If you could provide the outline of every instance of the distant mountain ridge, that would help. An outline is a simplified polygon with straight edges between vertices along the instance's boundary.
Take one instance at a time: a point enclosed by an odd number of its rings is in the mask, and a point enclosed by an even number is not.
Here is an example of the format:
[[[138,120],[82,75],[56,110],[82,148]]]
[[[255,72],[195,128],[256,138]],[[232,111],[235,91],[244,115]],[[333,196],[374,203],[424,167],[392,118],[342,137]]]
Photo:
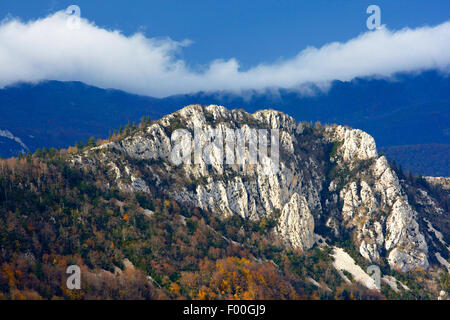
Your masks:
[[[137,121],[143,114],[158,118],[164,111],[155,103],[158,99],[133,95],[117,90],[106,90],[86,85],[80,82],[67,82],[47,81],[35,85],[31,84],[21,84],[0,90],[0,130],[8,130],[15,136],[20,138],[30,150],[45,147],[65,147],[72,145],[75,141],[84,140],[91,136],[107,137],[109,131],[127,123],[127,121]],[[4,157],[16,155],[0,147],[0,155]]]
[[[379,148],[380,150],[389,159],[393,159],[405,169],[414,173],[420,173],[427,176],[449,176],[450,168],[450,163],[449,159],[450,151],[450,144],[420,144],[416,145],[404,145]]]
[[[170,96],[165,98],[155,98],[135,95],[117,90],[107,90],[89,86],[79,82],[66,82],[48,81],[37,84],[22,84],[5,88],[0,91],[0,130],[7,130],[23,141],[30,151],[43,147],[66,147],[92,136],[105,138],[116,128],[129,122],[138,121],[143,116],[149,116],[154,120],[177,109],[180,105],[199,104],[207,105],[211,104],[226,105],[231,108],[242,108],[250,112],[274,106],[279,110],[289,113],[298,121],[319,121],[323,123],[335,123],[360,128],[372,135],[376,139],[381,150],[387,154],[388,158],[397,162],[405,169],[425,175],[437,175],[450,176],[450,168],[435,159],[442,159],[448,164],[450,141],[450,78],[437,72],[426,72],[414,75],[402,74],[396,76],[395,80],[377,79],[358,79],[348,82],[334,81],[327,93],[317,89],[314,95],[303,95],[296,91],[280,89],[275,94],[270,92],[247,92],[243,95],[226,92],[200,93]],[[14,141],[0,136],[0,156],[7,157],[17,155],[23,148]],[[435,157],[422,156],[431,149],[424,145],[439,144],[439,150],[432,151]],[[409,145],[407,162],[397,147]]]
[[[298,121],[320,121],[326,123],[335,123],[356,127],[368,132],[375,137],[379,145],[384,146],[438,143],[450,144],[450,77],[434,72],[426,72],[418,75],[411,75],[401,74],[396,76],[395,80],[360,78],[348,82],[334,81],[329,90],[324,92],[317,89],[313,95],[303,95],[296,91],[281,89],[275,94],[254,92],[252,96],[248,94],[244,97],[232,94],[204,93],[174,97],[181,105],[187,105],[193,101],[206,105],[211,102],[229,106],[233,108],[243,108],[250,112],[269,107],[276,106],[277,110],[289,113]]]

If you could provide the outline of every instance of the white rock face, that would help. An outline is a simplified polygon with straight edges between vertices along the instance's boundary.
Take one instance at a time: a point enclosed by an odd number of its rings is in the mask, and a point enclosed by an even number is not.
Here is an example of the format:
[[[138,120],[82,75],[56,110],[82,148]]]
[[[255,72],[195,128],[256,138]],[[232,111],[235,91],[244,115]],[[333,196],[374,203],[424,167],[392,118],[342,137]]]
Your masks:
[[[289,202],[284,206],[277,226],[276,231],[288,244],[295,248],[299,248],[303,250],[311,248],[314,244],[314,219],[310,212],[305,198],[295,193]]]
[[[222,181],[215,183],[213,182],[209,183],[205,186],[198,186],[197,190],[198,200],[198,204],[200,208],[207,210],[207,209],[211,210],[212,209],[225,217],[228,217],[232,215],[232,212],[228,201],[226,188],[224,183]]]
[[[394,204],[391,215],[388,218],[386,223],[387,233],[385,244],[386,250],[394,249],[388,254],[388,261],[391,267],[396,267],[403,271],[408,271],[415,268],[422,268],[426,269],[430,266],[427,258],[428,250],[427,244],[423,235],[419,230],[419,226],[415,218],[415,213],[404,199],[398,199]]]
[[[333,131],[333,140],[338,141],[342,141],[343,143],[339,150],[342,152],[342,157],[345,162],[352,162],[356,160],[364,160],[377,157],[377,153],[375,141],[371,136],[364,132],[358,129],[349,129],[345,127],[341,126],[337,126]]]
[[[336,269],[341,272],[344,270],[350,273],[354,279],[356,281],[360,283],[369,289],[375,290],[379,290],[376,285],[375,280],[371,277],[362,269],[355,262],[353,258],[349,255],[341,248],[335,247],[333,252],[334,260],[333,264]],[[343,273],[340,275],[343,276]]]
[[[182,128],[191,132],[193,137],[196,129],[201,129],[197,138],[201,145],[208,143],[208,134],[218,133],[225,137],[228,129],[241,129],[247,139],[253,134],[253,129],[280,129],[280,148],[294,160],[290,163],[281,163],[278,174],[268,174],[271,164],[266,158],[254,165],[232,166],[220,161],[225,149],[221,150],[214,145],[211,146],[210,167],[202,158],[199,163],[183,166],[184,176],[199,179],[206,179],[206,183],[199,184],[193,192],[183,189],[171,193],[175,199],[184,201],[225,218],[235,214],[247,219],[258,220],[263,217],[272,215],[276,210],[283,213],[279,226],[279,235],[288,244],[296,248],[309,249],[314,243],[314,219],[309,210],[321,210],[320,194],[324,177],[318,172],[319,166],[315,159],[301,159],[295,155],[296,135],[303,133],[303,125],[297,123],[292,117],[273,110],[260,111],[251,115],[241,111],[232,111],[220,106],[206,106],[192,105],[165,117],[148,127],[145,131],[126,138],[119,142],[102,148],[108,150],[116,150],[134,158],[146,160],[169,159],[172,146],[168,129],[176,122],[183,122]],[[125,190],[146,192],[149,188],[137,177],[123,172],[119,165],[113,162],[111,166],[120,189]],[[128,185],[124,182],[129,176],[131,181]],[[230,174],[235,177],[230,179],[224,176]],[[287,221],[298,223],[291,226]],[[244,157],[249,158],[249,149]],[[292,213],[286,208],[295,209]],[[166,169],[170,171],[170,167],[166,165]],[[248,124],[253,121],[253,127]],[[162,180],[157,176],[156,181]]]
[[[383,205],[392,206],[398,197],[402,197],[404,195],[397,177],[394,171],[390,168],[386,159],[383,155],[377,159],[375,166],[373,170],[376,179],[375,188],[381,195],[381,202]]]
[[[391,267],[405,272],[417,268],[428,268],[428,248],[424,235],[421,231],[417,219],[417,213],[412,208],[408,201],[406,194],[396,174],[390,167],[384,156],[378,157],[374,140],[368,135],[360,131],[338,126],[333,128],[329,128],[327,132],[331,140],[339,142],[339,146],[337,150],[337,167],[347,173],[363,163],[362,168],[357,171],[355,177],[347,176],[343,178],[349,180],[339,191],[339,198],[342,204],[341,213],[346,227],[355,229],[360,254],[368,260],[375,262],[382,258],[383,246],[388,254],[387,259]],[[337,180],[329,185],[329,191],[333,192],[336,188]]]
[[[168,157],[170,150],[170,140],[164,131],[164,130],[158,123],[148,127],[146,134],[140,134],[129,137],[121,141],[119,149],[124,151],[130,156],[135,158],[144,159],[153,159],[164,158]]]
[[[248,197],[247,191],[241,177],[235,177],[228,186],[227,191],[227,197],[229,200],[230,206],[230,210],[243,218],[248,218],[253,212],[249,211],[249,205],[248,201],[249,195]]]
[[[373,243],[375,242],[370,243],[366,243],[364,239],[361,243],[359,250],[361,255],[368,260],[375,262],[379,260],[380,258],[379,248],[379,243]]]
[[[262,161],[256,165],[243,167],[229,166],[219,161],[212,161],[211,168],[216,176],[215,180],[210,178],[211,173],[204,163],[186,167],[186,176],[204,177],[208,179],[207,183],[196,188],[194,196],[185,195],[184,199],[201,208],[216,213],[225,218],[235,214],[253,220],[258,220],[263,217],[272,215],[276,210],[283,212],[278,225],[278,235],[290,246],[303,249],[309,249],[314,243],[314,219],[309,210],[320,208],[320,194],[323,178],[317,171],[319,165],[309,158],[304,167],[298,168],[294,165],[281,164],[280,172],[276,174],[267,174],[266,162]],[[222,107],[210,106],[203,108],[199,106],[189,106],[178,112],[182,119],[186,119],[187,130],[193,130],[198,127],[203,128],[202,132],[206,132],[205,136],[200,136],[199,141],[206,141],[208,132],[212,130],[219,130],[224,137],[228,128],[240,128],[247,139],[252,133],[252,128],[244,121],[253,121],[260,124],[255,128],[267,128],[280,130],[280,147],[285,153],[291,155],[297,163],[301,159],[295,159],[295,150],[294,145],[296,141],[295,133],[303,130],[293,118],[279,112],[271,110],[256,112],[253,116],[240,111],[230,111]],[[221,177],[230,172],[241,175],[230,179]],[[170,115],[161,122],[166,126],[170,126]],[[206,121],[207,117],[215,121],[222,120],[213,126]],[[313,178],[303,179],[303,170],[307,171]],[[291,226],[288,221],[293,223]]]
[[[278,216],[278,221],[273,231],[287,246],[304,250],[310,249],[318,238],[328,241],[328,235],[315,233],[320,221],[321,229],[329,228],[331,234],[338,239],[343,233],[351,232],[355,247],[364,258],[374,263],[384,259],[391,267],[405,272],[418,268],[429,268],[428,243],[424,240],[431,234],[436,241],[448,247],[442,234],[423,218],[424,212],[427,216],[444,215],[445,211],[438,206],[438,202],[423,190],[416,191],[414,199],[408,199],[405,182],[400,181],[384,156],[378,156],[374,139],[363,131],[342,126],[328,126],[315,130],[285,114],[274,110],[265,110],[250,114],[240,110],[228,110],[221,106],[209,106],[191,105],[169,115],[141,130],[116,142],[111,142],[78,155],[71,160],[73,164],[83,166],[102,165],[107,168],[113,183],[122,191],[151,193],[152,187],[164,192],[176,201],[206,210],[222,219],[237,215],[245,219],[256,221],[264,217]],[[241,129],[246,139],[256,133],[255,129],[279,129],[280,162],[278,171],[268,175],[273,164],[268,156],[255,164],[230,164],[221,160],[227,151],[227,143],[221,146],[210,141],[210,134],[215,133],[226,137],[229,130]],[[176,129],[185,129],[194,137],[195,130],[202,129],[196,139],[201,146],[208,145],[210,152],[209,165],[203,157],[197,159],[192,155],[190,164],[175,164],[169,160],[173,147],[170,134]],[[141,173],[143,168],[133,164],[138,160],[147,172],[146,179]],[[332,155],[326,151],[332,143],[336,149]],[[193,145],[186,141],[181,149],[187,150]],[[248,148],[243,155],[248,159],[250,155]]]
[[[371,214],[375,212],[377,208],[377,202],[374,196],[374,193],[368,183],[362,180],[360,184],[361,188],[360,195],[361,199],[361,203],[369,210],[369,214]],[[381,228],[380,231],[381,233]]]

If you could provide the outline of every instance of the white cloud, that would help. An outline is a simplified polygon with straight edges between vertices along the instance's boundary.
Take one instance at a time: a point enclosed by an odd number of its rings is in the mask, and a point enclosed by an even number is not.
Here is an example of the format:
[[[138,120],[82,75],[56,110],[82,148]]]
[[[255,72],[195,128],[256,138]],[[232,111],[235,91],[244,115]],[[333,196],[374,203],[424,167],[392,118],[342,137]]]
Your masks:
[[[450,21],[431,27],[390,31],[385,28],[372,32],[368,32],[344,43],[331,43],[319,48],[307,48],[294,57],[277,63],[258,65],[245,71],[241,70],[236,59],[214,61],[200,70],[189,68],[184,60],[178,59],[176,53],[190,42],[178,42],[168,39],[150,39],[139,33],[127,38],[118,31],[103,29],[82,18],[79,28],[68,28],[65,12],[58,12],[45,18],[25,23],[15,19],[4,20],[0,25],[0,87],[22,81],[32,82],[48,79],[66,81],[76,80],[104,88],[116,88],[131,92],[159,97],[172,94],[202,91],[263,89],[280,87],[287,88],[296,88],[308,82],[323,85],[332,80],[350,80],[356,77],[376,75],[389,76],[394,73],[436,69],[446,72],[450,72]]]

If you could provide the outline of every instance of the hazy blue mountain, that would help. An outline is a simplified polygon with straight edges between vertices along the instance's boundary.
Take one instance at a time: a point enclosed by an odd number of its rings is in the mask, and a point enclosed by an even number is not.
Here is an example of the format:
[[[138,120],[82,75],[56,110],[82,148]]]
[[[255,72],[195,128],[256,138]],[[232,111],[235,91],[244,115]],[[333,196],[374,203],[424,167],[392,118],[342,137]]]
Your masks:
[[[316,121],[343,124],[364,130],[373,135],[380,146],[386,146],[437,143],[450,143],[450,77],[446,77],[434,72],[428,72],[417,75],[396,75],[396,81],[390,81],[382,79],[356,79],[350,82],[335,81],[327,93],[316,90],[316,94],[309,96],[302,95],[297,92],[288,90],[277,90],[277,95],[268,93],[261,94],[256,92],[249,99],[249,93],[245,98],[235,95],[220,93],[209,94],[203,93],[173,97],[169,97],[182,105],[196,101],[203,104],[217,103],[226,105],[236,108],[242,107],[248,111],[254,111],[265,108],[274,108],[290,114],[299,121]]]
[[[426,72],[412,75],[402,74],[396,76],[395,81],[382,79],[356,79],[350,82],[335,81],[327,93],[313,88],[315,95],[302,95],[296,91],[282,89],[271,92],[246,92],[244,96],[226,92],[200,93],[172,96],[160,99],[135,95],[116,90],[104,90],[77,82],[65,82],[48,81],[35,85],[23,84],[6,88],[0,91],[0,130],[8,130],[15,136],[21,139],[31,151],[39,147],[65,147],[71,145],[76,141],[85,140],[91,136],[106,137],[110,131],[129,122],[138,121],[142,116],[149,115],[153,120],[175,110],[180,106],[192,104],[215,104],[226,105],[231,108],[242,108],[251,112],[260,109],[272,108],[288,113],[298,120],[343,124],[363,130],[374,136],[378,144],[387,155],[402,165],[404,169],[428,175],[450,175],[450,169],[441,163],[449,163],[450,129],[450,78],[435,72]],[[6,143],[0,144],[0,156],[7,157],[15,154],[20,148],[4,147]],[[408,156],[399,151],[395,147],[408,145]],[[428,152],[437,152],[439,156],[423,156]],[[433,148],[423,146],[433,144]],[[435,150],[438,143],[439,151]]]
[[[128,122],[137,121],[143,115],[148,115],[152,117],[158,117],[165,111],[159,107],[158,99],[134,95],[116,90],[106,90],[86,85],[79,82],[67,82],[47,81],[36,85],[30,84],[21,84],[0,90],[0,130],[7,130],[15,136],[20,138],[27,147],[32,151],[40,147],[66,147],[75,143],[75,141],[84,140],[91,136],[100,137],[106,137],[110,131]],[[6,157],[14,155],[9,147],[5,149],[0,143],[0,156]]]
[[[450,144],[434,144],[405,145],[385,147],[380,147],[379,150],[385,154],[388,159],[393,159],[397,163],[401,165],[402,169],[427,176],[449,176],[450,170]]]
[[[0,149],[4,155],[5,154],[15,155],[21,152],[26,154],[27,150],[20,145],[20,144],[15,141],[11,139],[6,137],[0,136]]]

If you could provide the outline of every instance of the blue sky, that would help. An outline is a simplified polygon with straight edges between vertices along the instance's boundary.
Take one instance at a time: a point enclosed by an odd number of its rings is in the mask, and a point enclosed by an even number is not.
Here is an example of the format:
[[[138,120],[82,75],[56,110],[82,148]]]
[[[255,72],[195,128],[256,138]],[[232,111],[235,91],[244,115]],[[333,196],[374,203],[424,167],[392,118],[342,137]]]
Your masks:
[[[347,81],[362,76],[390,76],[398,72],[414,72],[429,69],[450,70],[450,0],[408,0],[367,1],[361,0],[260,1],[227,0],[181,1],[166,0],[102,1],[84,0],[80,1],[44,0],[39,1],[9,0],[0,5],[0,17],[5,18],[0,27],[0,87],[22,81],[34,82],[46,79],[69,81],[75,80],[102,87],[121,89],[135,93],[158,96],[199,91],[266,89],[277,88],[298,88],[306,83],[313,83],[325,89],[331,80]],[[80,29],[70,31],[66,26],[67,15],[62,12],[73,3],[81,8],[82,25]],[[381,7],[381,30],[369,31],[366,26],[367,8],[371,3]]]
[[[204,64],[214,59],[221,58],[226,59],[234,57],[238,59],[244,68],[263,62],[275,61],[282,57],[287,58],[293,56],[309,45],[318,47],[333,41],[344,41],[350,39],[367,30],[365,23],[368,16],[365,11],[369,4],[376,4],[380,6],[382,15],[382,23],[391,29],[438,24],[450,19],[450,0],[389,0],[385,1],[343,0],[274,1],[210,0],[191,0],[187,1],[171,0],[137,0],[129,1],[107,0],[84,0],[79,1],[45,0],[36,1],[22,0],[3,0],[0,9],[0,17],[4,17],[8,14],[27,20],[43,17],[58,10],[62,10],[72,4],[80,6],[82,15],[102,27],[120,30],[128,35],[139,31],[143,32],[149,37],[170,37],[175,40],[191,39],[194,43],[183,51],[183,56],[190,64]]]

